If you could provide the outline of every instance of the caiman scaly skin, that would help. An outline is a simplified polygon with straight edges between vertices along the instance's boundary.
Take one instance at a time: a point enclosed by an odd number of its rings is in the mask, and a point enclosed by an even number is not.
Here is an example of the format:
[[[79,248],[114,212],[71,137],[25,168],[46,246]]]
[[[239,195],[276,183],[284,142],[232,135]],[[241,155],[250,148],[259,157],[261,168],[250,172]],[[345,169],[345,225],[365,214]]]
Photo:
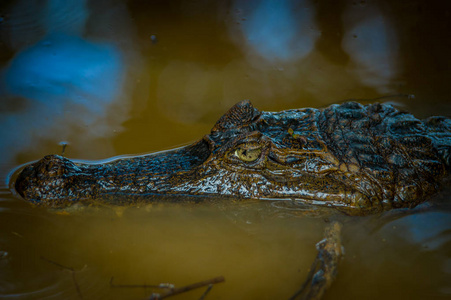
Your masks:
[[[104,164],[81,164],[57,155],[50,155],[28,166],[19,174],[15,184],[16,191],[24,198],[35,203],[50,206],[64,205],[75,201],[125,199],[125,201],[152,200],[162,196],[224,196],[236,198],[275,199],[289,199],[316,205],[330,206],[353,211],[358,214],[403,207],[413,207],[436,192],[451,163],[451,119],[444,117],[432,117],[420,121],[410,114],[396,109],[392,105],[380,104],[362,105],[353,101],[320,109],[309,108],[288,110],[280,112],[262,112],[253,107],[249,101],[242,101],[231,108],[214,126],[210,133],[194,144],[173,150],[142,156],[120,159]]]

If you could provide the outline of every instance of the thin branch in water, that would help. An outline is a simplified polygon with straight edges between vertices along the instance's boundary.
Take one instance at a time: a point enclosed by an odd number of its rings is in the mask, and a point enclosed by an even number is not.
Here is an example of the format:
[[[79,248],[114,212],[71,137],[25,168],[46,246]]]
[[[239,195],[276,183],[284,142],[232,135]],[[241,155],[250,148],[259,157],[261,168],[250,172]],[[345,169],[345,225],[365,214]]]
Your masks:
[[[72,272],[76,271],[73,268],[65,266],[59,263],[46,258],[42,256],[40,256],[41,259],[49,263],[57,266],[62,269],[68,270]]]
[[[72,279],[74,283],[77,293],[80,299],[83,299],[83,295],[82,295],[80,287],[77,282],[76,277],[76,272],[74,271],[71,272],[72,276]]]
[[[174,289],[174,285],[166,283],[162,283],[158,285],[150,285],[144,284],[140,285],[136,284],[117,284],[113,283],[114,277],[111,277],[110,282],[110,287],[115,288],[150,288],[169,289]]]
[[[200,300],[204,300],[206,296],[211,290],[213,286],[213,284],[209,284],[207,288],[204,292],[199,299]]]
[[[63,141],[58,144],[63,147],[62,148],[61,156],[64,156],[66,148],[67,148],[68,144],[68,142],[65,142]]]
[[[311,284],[311,281],[315,274],[318,270],[320,267],[320,260],[317,256],[310,268],[309,272],[307,276],[307,280],[305,280],[303,284],[299,290],[293,295],[288,299],[290,300],[294,300],[306,291],[308,285]]]
[[[223,276],[219,276],[211,279],[195,283],[185,286],[179,288],[175,288],[165,293],[160,295],[159,294],[157,298],[153,298],[159,300],[179,294],[193,290],[198,288],[215,284],[220,283],[225,281],[225,279]]]
[[[325,238],[316,245],[318,253],[314,262],[311,267],[306,280],[302,286],[293,296],[288,299],[293,300],[299,297],[304,300],[307,299],[320,299],[335,279],[337,273],[337,269],[339,261],[343,255],[342,250],[340,234],[342,225],[338,222],[334,221],[327,225],[324,233]]]
[[[208,286],[206,290],[201,297],[200,300],[203,300],[208,293],[209,293],[212,288],[214,284],[224,282],[225,280],[223,276],[219,276],[211,279],[191,284],[186,286],[175,288],[174,285],[166,283],[162,283],[158,285],[150,285],[144,284],[140,285],[134,284],[128,285],[130,284],[117,284],[113,283],[114,277],[111,278],[110,282],[110,286],[114,288],[147,288],[160,289],[165,290],[162,294],[156,293],[152,293],[148,300],[158,300],[166,298],[186,292],[199,288],[206,286]]]
[[[46,262],[54,265],[62,269],[62,270],[66,270],[70,272],[71,274],[72,280],[74,284],[75,288],[80,299],[83,299],[83,295],[82,295],[80,287],[76,279],[76,270],[75,272],[74,268],[65,266],[59,263],[52,260],[46,258],[42,256],[40,256],[41,259]]]

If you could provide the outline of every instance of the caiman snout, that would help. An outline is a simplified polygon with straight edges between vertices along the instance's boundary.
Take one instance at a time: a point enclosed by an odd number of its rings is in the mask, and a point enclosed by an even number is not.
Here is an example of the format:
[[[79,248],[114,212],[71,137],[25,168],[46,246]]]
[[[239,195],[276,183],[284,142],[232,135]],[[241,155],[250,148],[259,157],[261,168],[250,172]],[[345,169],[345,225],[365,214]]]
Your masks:
[[[15,187],[21,196],[25,198],[35,199],[38,201],[44,198],[47,198],[49,194],[63,193],[67,195],[71,195],[71,187],[77,178],[82,175],[82,170],[70,160],[58,155],[47,155],[39,161],[28,166],[20,173],[15,182]]]
[[[23,169],[16,179],[15,188],[22,197],[38,204],[55,207],[63,206],[82,200],[114,201],[125,196],[129,201],[133,199],[151,197],[168,193],[179,194],[184,192],[172,187],[183,184],[195,176],[196,168],[204,163],[211,153],[208,142],[204,140],[200,141],[191,145],[171,150],[143,156],[115,159],[103,164],[75,162],[58,155],[49,155]]]

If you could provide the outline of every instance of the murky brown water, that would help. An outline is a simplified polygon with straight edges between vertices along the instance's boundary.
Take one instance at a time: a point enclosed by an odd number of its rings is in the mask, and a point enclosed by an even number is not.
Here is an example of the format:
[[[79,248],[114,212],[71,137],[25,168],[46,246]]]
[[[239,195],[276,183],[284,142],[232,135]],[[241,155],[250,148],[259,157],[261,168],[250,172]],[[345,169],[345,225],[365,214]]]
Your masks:
[[[151,289],[110,287],[110,279],[119,284],[155,284],[167,282],[180,286],[222,275],[227,281],[214,286],[207,299],[286,299],[301,285],[315,256],[315,243],[321,240],[324,223],[322,219],[295,216],[265,203],[174,205],[153,205],[131,208],[92,207],[69,211],[52,211],[34,207],[10,194],[6,177],[17,166],[50,153],[61,153],[63,144],[68,143],[64,153],[69,158],[100,159],[117,155],[163,150],[194,141],[209,131],[216,120],[233,104],[247,98],[260,110],[278,110],[311,106],[318,107],[352,98],[369,99],[402,94],[411,95],[385,98],[380,100],[393,102],[418,116],[441,115],[451,116],[450,54],[451,5],[440,1],[250,1],[89,1],[23,1],[3,1],[0,5],[0,137],[0,178],[3,182],[0,197],[0,299],[144,299],[152,293]],[[326,295],[327,299],[443,299],[451,297],[451,229],[450,190],[448,186],[436,199],[437,207],[429,212],[393,219],[376,216],[352,219],[345,224],[343,238],[346,254],[340,266],[338,278]],[[177,299],[198,299],[203,290],[181,295]]]

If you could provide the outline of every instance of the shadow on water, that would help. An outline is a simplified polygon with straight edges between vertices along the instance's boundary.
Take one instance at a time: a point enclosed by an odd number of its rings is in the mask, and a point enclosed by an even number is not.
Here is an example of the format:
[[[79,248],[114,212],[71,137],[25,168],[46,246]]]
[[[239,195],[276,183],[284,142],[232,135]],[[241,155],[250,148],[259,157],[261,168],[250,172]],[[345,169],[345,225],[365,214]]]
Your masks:
[[[425,4],[421,1],[272,1],[268,0],[211,2],[207,1],[41,1],[17,0],[0,3],[0,178],[3,183],[13,168],[51,153],[62,154],[77,159],[103,159],[112,156],[166,149],[201,138],[227,109],[240,100],[249,99],[260,109],[272,111],[310,106],[319,107],[353,98],[393,102],[420,117],[432,115],[451,115],[449,73],[451,44],[447,38],[451,29],[450,4],[439,1]],[[296,209],[262,202],[203,203],[194,205],[180,204],[144,204],[130,207],[74,206],[66,210],[51,210],[31,206],[2,186],[0,197],[0,299],[99,299],[138,299],[150,297],[150,288],[111,288],[110,283],[147,285],[167,282],[181,286],[222,275],[227,281],[214,286],[206,299],[287,299],[302,284],[315,255],[315,244],[322,239],[324,219],[299,216]],[[345,223],[343,238],[346,253],[339,269],[339,276],[324,298],[397,299],[444,299],[451,295],[449,182],[427,211],[393,217],[389,215],[350,218]],[[199,299],[202,290],[186,293],[178,299]],[[389,95],[411,95],[389,98],[383,98]]]

